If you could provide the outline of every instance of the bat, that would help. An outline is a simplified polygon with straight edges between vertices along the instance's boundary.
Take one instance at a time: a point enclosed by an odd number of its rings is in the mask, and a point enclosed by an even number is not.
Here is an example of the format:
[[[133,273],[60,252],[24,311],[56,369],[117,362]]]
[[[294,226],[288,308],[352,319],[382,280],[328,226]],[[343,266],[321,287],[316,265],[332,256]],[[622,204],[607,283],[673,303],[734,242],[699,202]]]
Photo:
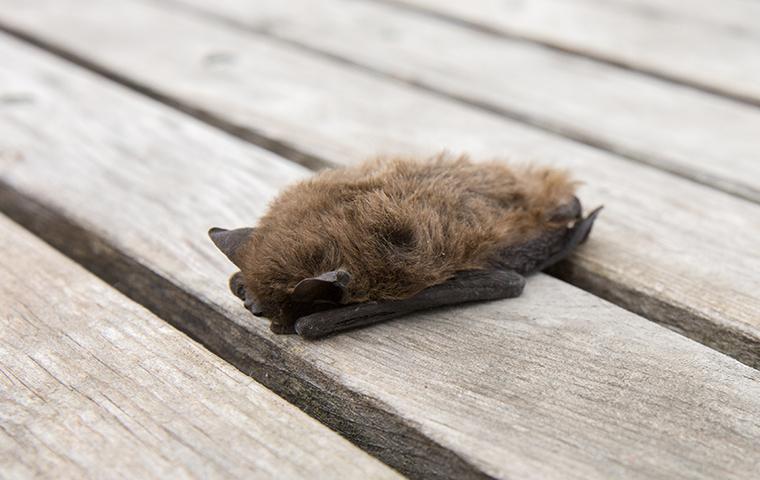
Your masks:
[[[373,159],[356,166],[324,171],[281,192],[255,228],[209,229],[210,240],[240,269],[229,279],[229,288],[253,315],[269,318],[272,333],[295,333],[311,339],[403,316],[412,312],[468,302],[513,298],[523,293],[526,275],[542,270],[568,257],[588,237],[601,206],[583,218],[581,204],[575,193],[577,185],[565,171],[532,165],[509,165],[503,162],[471,162],[468,157],[441,154],[421,159],[398,157]]]

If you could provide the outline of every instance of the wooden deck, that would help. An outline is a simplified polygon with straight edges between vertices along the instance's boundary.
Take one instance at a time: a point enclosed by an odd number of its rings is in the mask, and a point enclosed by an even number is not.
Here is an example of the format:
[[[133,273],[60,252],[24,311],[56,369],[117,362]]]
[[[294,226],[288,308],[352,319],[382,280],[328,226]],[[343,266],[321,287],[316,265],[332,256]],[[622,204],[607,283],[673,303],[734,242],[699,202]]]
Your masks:
[[[759,478],[760,463],[760,3],[743,0],[535,0],[521,2],[432,0],[124,0],[0,0],[0,466],[0,478],[194,478],[571,478]],[[495,156],[568,167],[585,183],[579,193],[585,204],[607,206],[588,244],[551,272],[532,277],[522,298],[430,312],[314,342],[272,334],[228,293],[224,279],[233,270],[204,235],[210,225],[253,225],[280,189],[320,168],[354,163],[377,153],[431,153],[445,148],[484,159]]]

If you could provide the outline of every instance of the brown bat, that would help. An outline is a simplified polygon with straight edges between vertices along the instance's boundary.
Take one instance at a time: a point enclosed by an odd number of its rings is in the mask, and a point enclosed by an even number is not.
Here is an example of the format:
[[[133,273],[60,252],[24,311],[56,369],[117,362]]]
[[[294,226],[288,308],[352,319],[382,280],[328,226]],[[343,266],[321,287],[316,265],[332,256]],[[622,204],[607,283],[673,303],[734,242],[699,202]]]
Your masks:
[[[456,158],[443,154],[428,159],[390,158],[373,160],[358,166],[324,171],[287,189],[275,199],[257,227],[228,230],[213,227],[208,234],[219,249],[241,270],[230,278],[230,287],[253,315],[269,317],[273,333],[297,333],[309,339],[394,318],[415,311],[466,302],[518,297],[525,286],[524,276],[543,269],[567,257],[588,236],[600,207],[583,219],[579,200],[575,196],[575,184],[564,171],[534,166],[508,166],[502,162],[472,163],[464,156]]]

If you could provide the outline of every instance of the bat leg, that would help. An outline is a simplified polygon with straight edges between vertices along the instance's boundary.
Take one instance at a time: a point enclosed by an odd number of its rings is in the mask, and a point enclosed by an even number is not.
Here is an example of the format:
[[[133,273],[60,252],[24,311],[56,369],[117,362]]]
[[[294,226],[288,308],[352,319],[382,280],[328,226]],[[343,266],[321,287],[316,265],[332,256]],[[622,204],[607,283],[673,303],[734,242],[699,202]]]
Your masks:
[[[295,325],[296,332],[304,338],[315,339],[340,331],[373,324],[399,317],[417,311],[469,302],[502,299],[518,297],[523,291],[525,284],[525,278],[516,272],[507,270],[478,270],[458,272],[455,277],[441,284],[430,287],[407,299],[355,304],[315,313],[299,318]]]

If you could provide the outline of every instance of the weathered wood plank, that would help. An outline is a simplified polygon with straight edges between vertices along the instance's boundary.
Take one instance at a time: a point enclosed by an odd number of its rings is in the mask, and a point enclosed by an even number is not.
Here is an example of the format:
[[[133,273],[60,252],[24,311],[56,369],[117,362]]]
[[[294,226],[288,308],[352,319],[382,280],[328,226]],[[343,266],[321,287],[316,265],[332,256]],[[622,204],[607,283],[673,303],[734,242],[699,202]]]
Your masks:
[[[758,55],[760,6],[755,1],[737,0],[717,3],[708,1],[686,1],[532,0],[528,2],[506,2],[498,0],[479,0],[467,2],[452,0],[386,0],[390,3],[415,7],[432,14],[446,16],[452,20],[469,22],[473,28],[514,36],[641,71],[751,103],[760,106],[760,59]]]
[[[133,96],[123,90],[13,42],[0,42],[5,83],[19,86],[32,102],[3,107],[0,207],[62,249],[109,276],[111,280],[253,376],[404,471],[419,476],[458,478],[489,476],[501,478],[752,478],[757,470],[760,439],[760,372],[550,277],[539,275],[531,280],[522,299],[430,312],[314,343],[290,336],[272,337],[265,323],[248,315],[226,289],[224,274],[232,271],[204,235],[208,224],[244,225],[255,220],[278,185],[304,173],[277,164],[270,155]],[[587,251],[600,247],[592,238]]]
[[[160,320],[7,219],[0,215],[0,303],[3,307],[0,316],[0,471],[3,478],[291,478],[339,477],[402,478],[396,473]]]
[[[118,7],[97,3],[80,3],[76,16],[60,16],[69,22],[65,27],[45,15],[39,15],[40,35],[52,35],[73,50],[194,111],[245,134],[250,131],[334,162],[349,163],[381,151],[429,152],[445,147],[484,156],[507,154],[517,159],[538,160],[572,169],[585,184],[581,193],[588,205],[604,203],[608,208],[595,230],[596,247],[574,256],[561,277],[680,331],[756,367],[760,367],[760,297],[760,259],[755,238],[760,237],[760,210],[757,206],[653,170],[498,117],[453,104],[274,43],[156,7],[122,1]],[[143,48],[147,31],[160,31],[164,35]],[[114,7],[120,21],[110,26],[102,21]],[[23,93],[25,80],[21,78],[15,91]],[[259,2],[259,8],[274,8],[270,2]]]
[[[184,5],[205,15],[252,31],[298,43],[309,49],[317,48],[369,68],[534,125],[750,199],[760,203],[760,145],[754,140],[760,136],[760,110],[574,56],[554,52],[539,46],[488,35],[381,4],[346,0],[323,0],[261,1],[254,7],[244,0],[223,0],[211,6],[202,0],[157,0],[170,6]],[[8,5],[0,19],[8,27],[29,31],[62,47],[87,48],[85,56],[92,57],[109,50],[110,44],[92,48],[94,40],[112,31],[101,10],[109,8],[93,0],[42,1],[3,0],[0,5]],[[208,44],[203,44],[206,56],[202,66],[194,57],[193,71],[203,66],[219,75],[231,64]],[[158,35],[149,53],[131,38],[132,48],[170,63],[169,36]],[[147,18],[150,5],[142,6],[139,0],[117,7],[134,19],[135,9]],[[136,24],[115,27],[138,37],[144,33],[142,18],[135,18]],[[108,57],[122,61],[138,59],[133,55],[107,53]],[[159,71],[142,72],[154,76],[165,72]],[[84,33],[74,25],[88,25]],[[735,63],[746,74],[745,63]],[[752,57],[760,69],[760,57]],[[180,18],[171,23],[184,24]]]
[[[519,41],[499,38],[380,4],[347,0],[296,0],[285,2],[274,0],[258,2],[254,9],[246,0],[223,0],[211,6],[202,0],[165,0],[165,3],[190,5],[210,19],[218,18],[252,30],[327,52],[368,68],[424,87],[627,157],[724,190],[760,203],[760,112],[756,107],[739,104],[697,91]],[[33,14],[19,24],[29,27],[37,16]],[[52,29],[67,30],[57,16]],[[758,67],[760,80],[760,55],[753,55],[753,61]],[[746,62],[734,64],[746,75]]]
[[[708,24],[714,27],[721,27],[738,35],[749,35],[760,31],[760,25],[754,21],[760,14],[760,5],[753,0],[728,0],[720,3],[722,8],[716,8],[716,4],[711,0],[672,0],[665,2],[658,0],[572,0],[579,2],[593,2],[604,8],[618,8],[642,16],[650,16],[656,18],[669,17],[687,22]]]

